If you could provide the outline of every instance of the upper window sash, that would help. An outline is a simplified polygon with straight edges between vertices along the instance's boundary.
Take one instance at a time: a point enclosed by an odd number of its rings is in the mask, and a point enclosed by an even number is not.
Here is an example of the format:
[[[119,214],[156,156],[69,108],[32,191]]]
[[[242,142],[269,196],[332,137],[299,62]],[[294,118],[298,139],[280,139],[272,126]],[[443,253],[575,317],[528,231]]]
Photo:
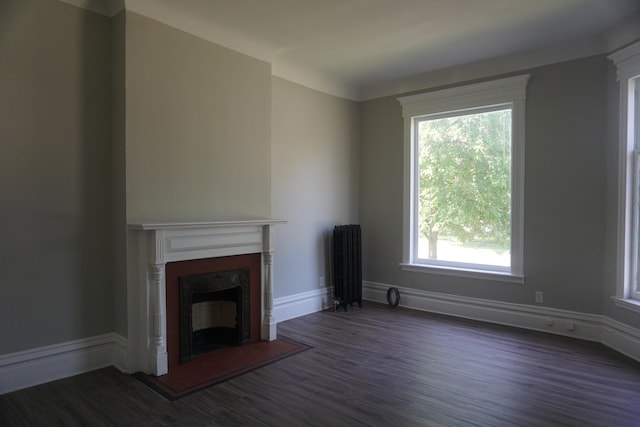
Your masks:
[[[478,114],[510,109],[511,111],[513,107],[513,102],[506,102],[493,105],[485,105],[457,110],[445,111],[439,111],[436,113],[432,113],[414,116],[412,118],[416,124],[417,123],[427,120],[436,120],[442,118],[449,118],[474,114]]]

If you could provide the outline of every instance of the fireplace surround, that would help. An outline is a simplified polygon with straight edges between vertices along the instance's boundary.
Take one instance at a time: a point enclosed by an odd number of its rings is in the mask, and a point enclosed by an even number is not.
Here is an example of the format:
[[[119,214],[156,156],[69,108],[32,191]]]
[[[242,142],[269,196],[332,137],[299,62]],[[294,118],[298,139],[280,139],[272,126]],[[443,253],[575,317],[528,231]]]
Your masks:
[[[167,295],[166,282],[167,264],[181,261],[214,259],[246,254],[257,254],[260,260],[258,297],[259,315],[253,326],[255,336],[262,340],[271,341],[277,339],[277,326],[272,314],[273,304],[273,256],[275,249],[275,226],[286,222],[281,220],[260,219],[253,220],[180,223],[141,223],[129,225],[127,287],[128,370],[132,372],[140,371],[158,376],[166,374],[170,370],[167,334]],[[180,357],[172,354],[171,359]]]
[[[201,300],[220,299],[226,299],[225,304],[232,298],[237,303],[237,297],[249,296],[244,301],[242,325],[242,331],[236,330],[235,345],[240,341],[254,343],[261,340],[262,305],[261,288],[262,254],[258,253],[171,262],[166,264],[165,273],[166,295],[166,311],[168,367],[168,372],[184,363],[189,363],[189,358],[182,357],[185,353],[184,344],[185,333],[181,324],[185,323],[182,296],[184,282],[190,282],[206,292]],[[223,288],[228,293],[222,298],[218,298],[206,291]],[[241,296],[232,291],[239,286],[243,290]],[[227,277],[235,272],[240,275],[235,279]],[[233,344],[228,342],[220,347]],[[206,306],[202,311],[207,311]],[[186,329],[190,325],[184,325]]]

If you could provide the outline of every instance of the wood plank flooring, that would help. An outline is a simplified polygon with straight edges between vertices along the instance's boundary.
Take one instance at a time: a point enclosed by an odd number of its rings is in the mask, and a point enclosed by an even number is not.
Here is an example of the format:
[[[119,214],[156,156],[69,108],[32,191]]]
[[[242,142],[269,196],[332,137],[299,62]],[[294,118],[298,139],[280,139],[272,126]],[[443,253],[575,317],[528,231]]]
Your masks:
[[[108,368],[0,396],[0,426],[434,426],[640,426],[640,364],[601,345],[562,337],[435,315],[365,302],[362,308],[353,307],[347,312],[322,312],[279,323],[278,334],[310,344],[315,348],[173,402],[166,401],[133,377]]]

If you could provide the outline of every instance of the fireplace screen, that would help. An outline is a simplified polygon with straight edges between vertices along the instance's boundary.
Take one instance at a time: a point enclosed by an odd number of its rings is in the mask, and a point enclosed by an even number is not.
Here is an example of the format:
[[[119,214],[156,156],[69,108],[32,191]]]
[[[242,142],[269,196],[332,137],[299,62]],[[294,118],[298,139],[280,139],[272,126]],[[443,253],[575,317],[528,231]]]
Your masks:
[[[250,337],[249,328],[249,318],[250,314],[249,305],[249,269],[244,268],[234,270],[183,276],[179,276],[180,298],[180,363],[189,362],[195,356],[213,351],[231,345],[241,345],[247,343]]]

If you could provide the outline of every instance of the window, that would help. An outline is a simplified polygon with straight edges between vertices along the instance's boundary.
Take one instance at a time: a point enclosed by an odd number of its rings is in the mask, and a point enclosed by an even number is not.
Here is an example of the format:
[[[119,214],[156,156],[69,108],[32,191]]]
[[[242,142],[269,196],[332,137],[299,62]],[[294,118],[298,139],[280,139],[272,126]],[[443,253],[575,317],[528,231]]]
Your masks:
[[[403,268],[409,270],[477,277],[518,282],[523,282],[523,191],[524,161],[524,113],[526,86],[530,76],[525,75],[400,98],[405,124],[405,201]]]
[[[639,272],[640,258],[640,115],[640,43],[636,43],[613,54],[609,57],[615,64],[617,68],[617,76],[620,83],[620,116],[618,169],[619,173],[618,180],[618,266],[617,289],[615,299],[618,305],[640,312],[640,276]]]

